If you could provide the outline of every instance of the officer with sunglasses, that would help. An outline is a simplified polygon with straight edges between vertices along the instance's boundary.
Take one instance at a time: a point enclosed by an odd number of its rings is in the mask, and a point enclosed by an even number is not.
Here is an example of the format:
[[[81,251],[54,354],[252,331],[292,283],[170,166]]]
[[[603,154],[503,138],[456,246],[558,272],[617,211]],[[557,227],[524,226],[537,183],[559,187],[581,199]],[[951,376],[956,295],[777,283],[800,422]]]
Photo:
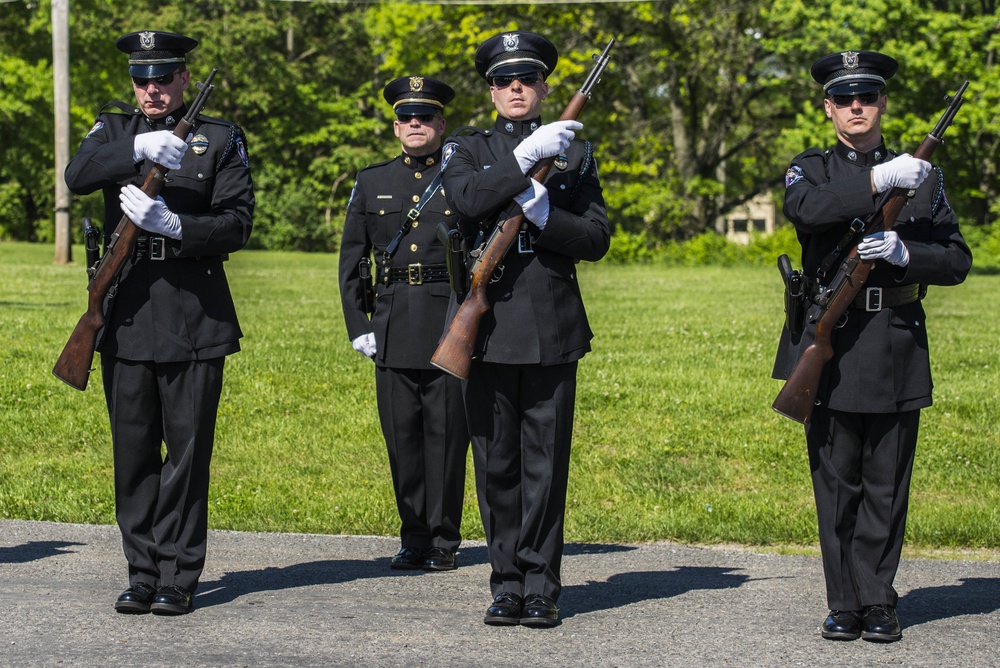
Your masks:
[[[124,213],[140,230],[134,254],[126,263],[105,306],[106,325],[97,342],[110,421],[115,473],[116,514],[128,567],[128,587],[114,603],[118,613],[174,615],[190,612],[206,557],[209,472],[225,357],[240,350],[241,332],[223,264],[229,253],[242,249],[250,236],[255,201],[245,137],[238,125],[200,115],[187,141],[173,135],[174,126],[188,111],[183,98],[191,79],[186,56],[199,42],[183,35],[150,30],[123,35],[116,47],[126,53],[136,105],[114,102],[106,104],[65,170],[69,190],[80,195],[103,191],[105,232],[110,234]],[[160,196],[153,200],[139,189],[154,162],[170,170]]]
[[[931,405],[931,380],[924,311],[921,304],[927,286],[961,284],[971,268],[971,254],[945,192],[942,172],[937,166],[885,147],[880,122],[887,109],[886,83],[899,69],[895,59],[873,51],[847,51],[822,57],[810,71],[825,93],[823,107],[838,140],[831,149],[810,149],[795,157],[787,171],[783,213],[797,229],[804,275],[811,279],[813,296],[855,244],[862,259],[875,262],[868,280],[832,337],[834,356],[828,363],[818,393],[817,404],[805,429],[816,504],[829,614],[821,628],[824,639],[890,642],[901,639],[894,580],[902,547],[920,410]],[[843,244],[852,221],[870,217],[888,190],[906,190],[907,201],[892,230],[876,232],[852,243]],[[784,328],[772,375],[785,380],[802,352],[811,342],[815,331],[807,318],[804,331],[794,335]]]
[[[469,247],[477,247],[497,223],[499,214],[516,201],[527,221],[486,291],[493,308],[482,320],[464,396],[472,440],[478,499],[490,556],[492,601],[483,617],[486,624],[549,627],[560,623],[556,603],[560,593],[564,519],[578,362],[590,349],[591,336],[577,278],[577,262],[600,260],[610,247],[608,221],[591,143],[574,139],[582,125],[575,121],[542,122],[542,104],[549,94],[548,78],[557,64],[558,52],[549,40],[532,32],[512,31],[490,37],[476,50],[475,68],[487,83],[498,116],[491,129],[470,129],[449,140],[444,149],[445,195],[461,219],[460,229]],[[545,157],[555,159],[543,185],[528,177],[533,166]]]
[[[390,82],[382,93],[394,112],[393,130],[403,150],[395,158],[363,168],[358,175],[348,206],[339,259],[339,276],[345,324],[354,349],[374,361],[377,405],[387,450],[400,525],[401,547],[389,564],[392,569],[446,571],[455,569],[464,497],[468,436],[459,381],[429,363],[443,329],[451,293],[444,246],[436,233],[438,225],[453,226],[457,218],[440,187],[441,145],[445,130],[444,108],[456,95],[450,86],[428,76],[403,76]],[[375,308],[369,317],[364,295],[370,284],[361,271],[374,254]]]

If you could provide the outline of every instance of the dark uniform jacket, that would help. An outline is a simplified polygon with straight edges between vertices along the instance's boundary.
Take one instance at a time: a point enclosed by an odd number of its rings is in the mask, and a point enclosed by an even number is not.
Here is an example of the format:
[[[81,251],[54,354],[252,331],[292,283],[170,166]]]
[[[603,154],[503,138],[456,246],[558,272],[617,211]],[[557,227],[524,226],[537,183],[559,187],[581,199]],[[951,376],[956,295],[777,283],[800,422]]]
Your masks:
[[[434,369],[430,362],[443,330],[451,291],[445,273],[445,247],[435,232],[442,221],[453,227],[456,219],[439,187],[431,197],[387,264],[383,264],[383,253],[440,169],[441,150],[431,155],[416,157],[404,154],[387,162],[372,165],[360,171],[349,203],[340,251],[339,272],[343,311],[350,340],[370,332],[376,333],[376,365],[395,368]],[[363,307],[359,262],[374,252],[375,309],[370,321]],[[387,268],[391,274],[406,273],[414,282],[383,281]],[[433,267],[434,277],[443,279],[416,284],[425,269]]]
[[[169,209],[180,216],[183,240],[167,240],[164,261],[151,260],[147,241],[140,239],[141,250],[123,268],[115,297],[108,302],[107,324],[98,346],[100,352],[125,359],[164,362],[215,358],[238,351],[241,332],[223,266],[227,254],[241,249],[249,239],[255,202],[245,138],[241,129],[234,124],[200,115],[194,126],[192,144],[184,156],[179,170],[169,172],[161,196]],[[157,130],[171,130],[186,112],[186,105],[165,119],[150,120],[139,109],[119,103],[107,104],[65,171],[66,183],[72,192],[82,195],[103,189],[106,233],[113,231],[123,215],[119,203],[119,191],[126,183],[141,186],[151,166],[147,159],[137,164],[131,159],[134,135]]]
[[[924,311],[920,300],[875,312],[849,307],[845,325],[832,333],[834,358],[828,363],[818,393],[818,401],[834,410],[859,413],[888,413],[914,410],[931,405],[932,386]],[[867,153],[857,152],[840,143],[828,151],[809,149],[794,159],[787,173],[783,214],[794,224],[802,249],[803,274],[817,280],[825,257],[838,245],[854,218],[864,219],[874,212],[879,198],[871,194],[871,166],[896,157],[882,145]],[[897,287],[907,285],[954,285],[962,282],[971,268],[971,253],[962,236],[955,214],[945,196],[941,171],[935,167],[921,186],[910,196],[893,227],[909,251],[909,263],[902,268],[881,260],[876,261],[864,287]],[[786,327],[783,331],[773,372],[775,378],[786,379],[804,348],[811,342],[814,330],[808,326],[800,337],[791,337]],[[836,273],[839,262],[827,273],[827,280]]]
[[[481,322],[475,353],[477,360],[506,364],[559,364],[578,360],[589,350],[592,337],[577,279],[576,264],[579,260],[597,261],[605,255],[610,245],[610,234],[601,185],[589,142],[573,141],[566,154],[557,157],[544,182],[549,192],[550,215],[543,231],[526,222],[519,242],[513,245],[486,291],[492,307]],[[488,234],[496,222],[496,215],[531,184],[522,172],[512,150],[541,123],[540,119],[518,122],[498,117],[494,128],[450,138],[444,149],[446,197],[461,218],[460,229],[468,246],[473,247],[481,233]],[[519,206],[512,204],[512,215],[521,213]]]

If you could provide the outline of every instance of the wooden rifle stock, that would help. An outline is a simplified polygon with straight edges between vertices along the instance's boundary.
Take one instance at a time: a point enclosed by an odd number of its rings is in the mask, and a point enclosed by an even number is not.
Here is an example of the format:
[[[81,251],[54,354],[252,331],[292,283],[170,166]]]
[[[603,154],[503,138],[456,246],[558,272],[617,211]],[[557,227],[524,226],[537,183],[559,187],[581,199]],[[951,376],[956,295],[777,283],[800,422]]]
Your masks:
[[[525,218],[523,213],[513,213],[518,208],[514,203],[501,214],[499,221],[485,243],[471,274],[470,289],[431,359],[432,364],[450,374],[464,380],[468,378],[481,320],[491,307],[486,291],[491,278],[517,237]],[[593,56],[596,63],[583,85],[573,96],[560,117],[560,121],[575,120],[591,96],[592,91],[609,62],[609,54],[615,40],[611,39],[601,54]],[[540,183],[544,181],[555,158],[550,157],[539,161],[532,170],[531,177]]]
[[[52,371],[53,375],[77,390],[86,390],[93,360],[98,333],[105,324],[104,300],[115,284],[122,267],[132,254],[140,229],[124,215],[116,227],[105,253],[96,268],[88,285],[88,307],[71,334]],[[214,87],[212,81],[218,69],[212,69],[205,82],[197,84],[199,94],[184,117],[177,123],[173,135],[185,140],[193,125]],[[151,198],[156,198],[162,190],[168,170],[160,164],[154,164],[142,185],[142,191]]]
[[[840,319],[868,279],[874,260],[861,260],[855,245],[841,264],[826,289],[814,299],[822,308],[816,320],[814,339],[802,353],[772,405],[777,413],[803,424],[809,423],[816,400],[822,374],[825,366],[833,356],[832,333]],[[933,152],[942,141],[944,132],[951,123],[963,102],[962,97],[969,83],[965,81],[954,97],[948,98],[949,106],[934,128],[924,139],[912,156],[929,162]],[[866,224],[859,238],[880,230],[891,230],[907,199],[908,188],[894,188],[887,194],[888,199]]]

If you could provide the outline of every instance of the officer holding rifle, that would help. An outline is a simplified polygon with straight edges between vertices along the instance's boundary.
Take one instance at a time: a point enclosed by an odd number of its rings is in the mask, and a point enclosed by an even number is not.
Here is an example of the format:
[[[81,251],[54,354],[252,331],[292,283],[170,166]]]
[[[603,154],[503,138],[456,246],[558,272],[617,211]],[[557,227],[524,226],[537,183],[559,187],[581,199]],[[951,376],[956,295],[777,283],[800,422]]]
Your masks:
[[[226,356],[240,350],[241,331],[224,269],[224,259],[248,243],[255,202],[245,138],[241,128],[228,122],[199,115],[187,141],[172,132],[187,110],[183,97],[191,79],[185,57],[199,42],[183,35],[158,31],[128,33],[117,41],[118,49],[129,55],[129,70],[136,106],[113,101],[104,107],[64,173],[67,185],[77,195],[103,190],[106,230],[113,230],[124,213],[140,230],[134,254],[125,264],[105,306],[106,325],[98,342],[113,445],[116,514],[128,567],[128,587],[114,604],[118,613],[176,615],[190,612],[205,562],[208,521],[209,473]],[[151,198],[139,188],[155,162],[170,171],[159,198]]]
[[[494,35],[480,46],[474,59],[478,74],[486,81],[498,116],[492,128],[467,130],[444,146],[444,183],[447,199],[461,218],[460,229],[469,247],[479,247],[495,226],[498,214],[516,200],[526,219],[518,238],[494,273],[487,291],[492,307],[482,322],[465,390],[465,404],[472,438],[478,500],[490,556],[492,602],[484,616],[485,624],[547,627],[559,624],[557,602],[561,589],[560,566],[578,361],[590,350],[591,336],[577,278],[578,260],[598,261],[609,249],[608,220],[591,144],[573,136],[583,126],[575,121],[541,122],[542,104],[549,94],[547,79],[557,64],[558,52],[549,40],[532,32],[512,31]],[[555,158],[544,185],[528,176],[535,164],[546,158]]]
[[[873,51],[847,51],[824,56],[812,66],[811,75],[823,87],[825,115],[831,120],[837,141],[829,150],[809,149],[796,157],[787,171],[783,214],[794,224],[801,245],[806,297],[812,297],[854,245],[861,259],[874,262],[868,280],[832,335],[833,357],[826,365],[806,434],[818,519],[829,614],[820,631],[826,639],[889,642],[901,639],[893,582],[900,559],[921,409],[931,405],[931,380],[923,299],[927,286],[961,284],[971,268],[971,256],[945,192],[942,171],[930,163],[885,147],[880,124],[889,104],[884,86],[899,68],[895,59]],[[853,220],[872,216],[882,193],[902,188],[907,200],[893,227],[844,244]],[[786,380],[812,335],[808,320],[802,329],[797,321],[784,329],[772,375]],[[819,305],[805,303],[814,315]]]

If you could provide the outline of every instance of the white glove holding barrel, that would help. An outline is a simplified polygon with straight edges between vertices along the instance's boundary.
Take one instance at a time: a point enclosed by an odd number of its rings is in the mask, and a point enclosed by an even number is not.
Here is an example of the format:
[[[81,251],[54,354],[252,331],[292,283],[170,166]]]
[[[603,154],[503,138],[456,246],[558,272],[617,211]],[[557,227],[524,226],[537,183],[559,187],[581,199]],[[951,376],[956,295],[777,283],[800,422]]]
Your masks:
[[[137,163],[147,159],[161,165],[169,170],[179,169],[181,160],[188,148],[188,144],[168,130],[151,132],[135,135],[133,149],[133,161]]]
[[[583,125],[577,121],[568,120],[566,121],[558,121],[541,126],[519,144],[513,152],[518,161],[522,173],[527,174],[536,163],[545,158],[556,156],[567,149],[575,136],[575,131],[582,129]]]
[[[872,169],[872,183],[876,192],[881,193],[891,188],[897,188],[916,189],[929,174],[931,167],[930,163],[907,154],[902,154],[893,160],[875,165]]]

